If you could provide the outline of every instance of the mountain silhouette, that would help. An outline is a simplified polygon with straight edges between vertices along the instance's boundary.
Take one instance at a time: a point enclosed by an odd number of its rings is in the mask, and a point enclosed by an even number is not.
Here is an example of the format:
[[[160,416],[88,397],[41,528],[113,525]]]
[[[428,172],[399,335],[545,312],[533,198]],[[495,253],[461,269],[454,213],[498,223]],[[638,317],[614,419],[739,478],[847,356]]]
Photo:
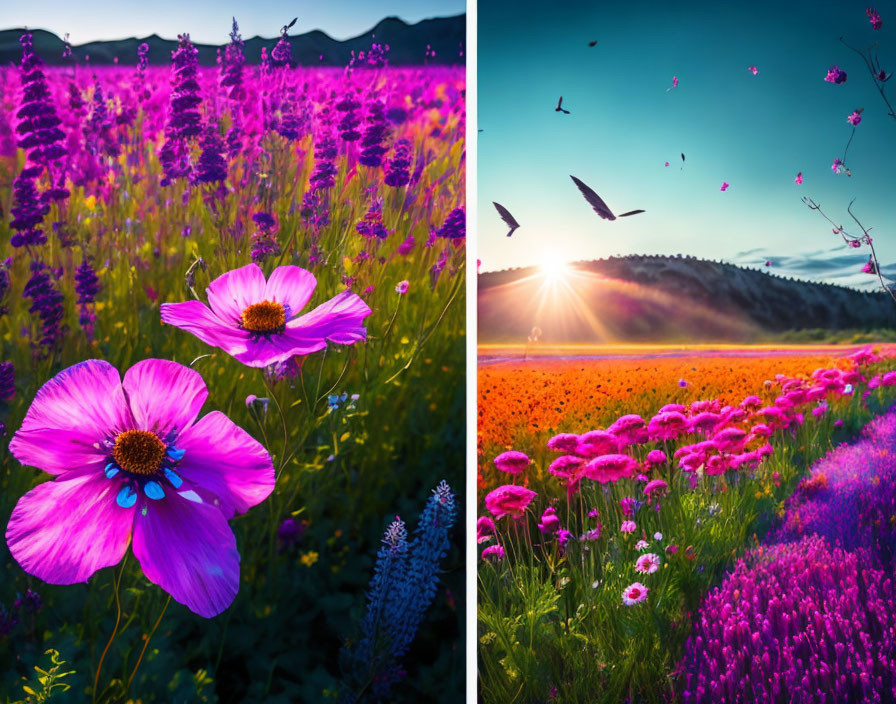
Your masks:
[[[896,327],[896,303],[883,291],[866,292],[847,287],[782,277],[774,273],[691,257],[655,256],[628,256],[570,264],[565,275],[552,280],[533,267],[479,274],[478,315],[478,342],[488,344],[524,344],[533,327],[540,327],[543,344],[642,342],[757,342],[783,332],[801,330],[868,330]]]
[[[427,44],[435,51],[435,57],[427,60],[429,64],[455,65],[464,63],[466,57],[459,55],[466,43],[466,18],[464,14],[452,17],[428,19],[411,25],[396,17],[385,18],[370,30],[358,36],[342,41],[335,40],[319,30],[288,37],[294,58],[300,65],[311,66],[321,65],[346,66],[353,52],[368,51],[372,43],[389,45],[388,58],[390,65],[423,65]],[[167,65],[178,43],[175,39],[164,39],[154,34],[147,37],[85,43],[72,48],[76,61],[83,62],[88,55],[91,65],[111,65],[117,57],[119,65],[136,65],[138,45],[148,43],[150,64]],[[35,52],[49,65],[62,65],[63,40],[52,32],[38,29],[32,31]],[[22,57],[19,39],[26,29],[17,28],[0,31],[0,64],[18,63]],[[267,39],[255,36],[244,40],[244,54],[249,64],[259,64],[262,46],[272,51],[280,37]],[[200,64],[214,66],[219,45],[196,44]],[[222,47],[228,43],[229,21],[222,24]]]

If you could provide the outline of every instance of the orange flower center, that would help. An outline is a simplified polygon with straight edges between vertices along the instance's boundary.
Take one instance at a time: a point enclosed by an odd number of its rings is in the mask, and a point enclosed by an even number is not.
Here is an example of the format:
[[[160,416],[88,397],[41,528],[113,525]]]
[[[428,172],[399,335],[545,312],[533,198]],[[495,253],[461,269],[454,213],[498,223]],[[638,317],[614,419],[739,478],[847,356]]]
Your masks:
[[[141,430],[129,430],[119,434],[116,438],[112,454],[115,461],[122,469],[130,473],[148,476],[154,474],[158,471],[165,456],[166,448],[164,443],[152,432]]]
[[[282,304],[265,300],[248,306],[241,314],[243,328],[253,333],[269,333],[282,329],[286,322],[286,312]]]

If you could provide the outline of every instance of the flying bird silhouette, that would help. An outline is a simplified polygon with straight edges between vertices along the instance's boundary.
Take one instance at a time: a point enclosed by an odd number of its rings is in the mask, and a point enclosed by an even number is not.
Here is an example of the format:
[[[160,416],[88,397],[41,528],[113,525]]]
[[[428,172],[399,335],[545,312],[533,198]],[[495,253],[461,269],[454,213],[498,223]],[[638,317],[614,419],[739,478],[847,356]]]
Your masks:
[[[593,47],[597,45],[597,40],[593,40],[588,42],[589,47]]]
[[[570,177],[576,185],[586,200],[601,218],[613,221],[618,217],[624,217],[645,212],[645,210],[639,209],[620,214],[619,216],[614,215],[604,201],[600,198],[596,192],[580,180],[574,176],[570,175]]]
[[[562,112],[566,114],[570,114],[570,112],[562,107],[563,96],[562,98],[562,95],[559,99],[557,106],[555,109],[556,112]]]
[[[511,228],[506,237],[510,237],[520,226],[511,213],[503,206],[496,202],[492,202],[504,222]]]

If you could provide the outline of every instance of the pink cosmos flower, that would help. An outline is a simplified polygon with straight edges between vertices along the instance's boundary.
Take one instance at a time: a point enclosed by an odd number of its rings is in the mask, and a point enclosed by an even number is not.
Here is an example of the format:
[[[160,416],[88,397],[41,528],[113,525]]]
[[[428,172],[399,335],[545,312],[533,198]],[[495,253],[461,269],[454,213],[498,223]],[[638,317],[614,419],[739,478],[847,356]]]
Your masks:
[[[873,30],[880,30],[882,26],[882,20],[880,14],[873,8],[866,9],[866,13],[872,26]]]
[[[797,185],[801,185],[803,182],[803,177],[801,172],[799,172],[794,180]]]
[[[528,456],[521,452],[512,450],[503,453],[494,459],[494,463],[498,470],[511,474],[518,474],[527,468],[530,464],[530,460]]]
[[[623,591],[622,598],[624,604],[630,606],[644,601],[647,597],[649,589],[640,583],[636,582],[629,586]]]
[[[402,295],[406,293],[409,289],[409,281],[405,280],[399,283],[395,288],[396,293]]]
[[[494,562],[499,562],[503,560],[505,556],[505,551],[502,546],[496,544],[485,548],[481,555],[483,560]]]
[[[659,556],[653,553],[646,553],[638,558],[635,565],[635,570],[640,573],[645,574],[651,574],[657,571],[660,565],[660,560]]]
[[[477,543],[482,544],[480,543],[488,542],[494,538],[496,530],[495,522],[490,518],[486,516],[480,516],[477,521]]]
[[[824,80],[831,83],[840,84],[844,83],[847,79],[847,74],[836,65],[829,68]]]
[[[620,527],[620,532],[627,533],[631,533],[636,530],[636,526],[635,522],[630,520],[625,520],[627,521],[623,521]]]
[[[748,67],[748,69],[753,75],[757,75],[758,73],[758,68],[755,66],[752,66]]]
[[[366,330],[363,325],[364,318],[371,314],[371,310],[358,295],[345,290],[304,315],[298,315],[311,299],[317,281],[312,273],[296,266],[282,266],[275,268],[267,282],[260,267],[254,263],[225,273],[211,282],[207,290],[209,306],[195,300],[161,305],[161,318],[164,322],[184,329],[208,344],[220,348],[247,366],[262,367],[285,361],[297,355],[306,355],[326,348],[327,341],[349,345],[366,339]]]
[[[615,482],[623,478],[632,477],[638,464],[630,456],[619,454],[598,456],[586,464],[582,471],[583,476],[601,483]]]
[[[148,359],[136,364],[121,378],[116,368],[102,360],[89,360],[63,370],[41,387],[8,448],[22,464],[39,468],[57,478],[40,484],[18,500],[5,535],[11,553],[25,571],[49,583],[64,585],[87,581],[97,570],[119,563],[130,545],[147,578],[197,614],[211,618],[229,607],[239,588],[239,553],[227,520],[264,500],[274,490],[275,476],[271,458],[262,445],[217,410],[196,420],[209,392],[198,372],[171,361]]]
[[[725,191],[730,187],[730,184],[724,181],[720,188],[720,191],[724,192]]]
[[[862,119],[861,114],[864,109],[859,109],[854,111],[847,117],[847,121],[854,126],[856,126],[860,123]]]
[[[485,498],[485,506],[497,519],[507,515],[516,518],[521,518],[528,506],[538,493],[521,486],[515,485],[503,485],[490,492]]]

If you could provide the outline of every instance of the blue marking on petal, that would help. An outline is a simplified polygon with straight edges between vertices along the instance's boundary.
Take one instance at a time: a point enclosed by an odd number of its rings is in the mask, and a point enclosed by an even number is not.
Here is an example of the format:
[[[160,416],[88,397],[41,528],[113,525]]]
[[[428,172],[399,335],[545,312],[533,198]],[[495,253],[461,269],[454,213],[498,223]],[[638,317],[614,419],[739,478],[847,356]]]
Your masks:
[[[184,450],[172,447],[167,449],[166,453],[169,458],[174,461],[178,461],[182,459],[185,453]]]
[[[147,481],[143,487],[145,495],[150,499],[157,500],[164,498],[165,494],[163,488],[158,482],[152,481]]]
[[[203,502],[202,498],[193,490],[189,490],[184,492],[179,492],[180,496],[188,500],[193,502],[202,504]]]
[[[110,462],[105,466],[104,471],[106,477],[111,479],[119,473],[120,469],[115,463]]]
[[[116,501],[119,506],[123,508],[129,508],[133,507],[137,499],[137,492],[129,485],[125,485],[119,492],[116,498]]]
[[[183,482],[182,478],[169,468],[164,468],[164,473],[166,477],[175,489],[180,488]]]

